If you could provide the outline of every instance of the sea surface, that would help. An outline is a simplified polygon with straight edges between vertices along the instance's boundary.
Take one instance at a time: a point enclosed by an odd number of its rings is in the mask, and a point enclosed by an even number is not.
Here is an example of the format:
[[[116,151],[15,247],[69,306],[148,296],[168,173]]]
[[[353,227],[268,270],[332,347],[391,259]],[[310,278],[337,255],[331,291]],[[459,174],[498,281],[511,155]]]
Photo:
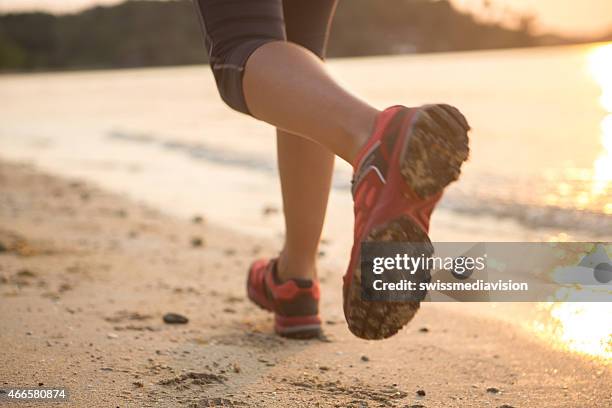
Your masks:
[[[339,59],[329,61],[329,68],[339,81],[381,109],[394,104],[417,105],[439,101],[454,104],[464,112],[472,125],[471,158],[465,167],[461,180],[449,189],[433,219],[431,235],[434,241],[612,241],[612,44],[594,44],[581,46],[440,54]],[[30,162],[52,173],[87,179],[109,190],[119,192],[185,219],[200,213],[213,222],[257,236],[272,237],[280,242],[283,232],[282,208],[275,159],[275,135],[270,126],[230,110],[220,101],[208,66],[0,75],[0,158]],[[349,189],[351,173],[350,165],[337,161],[325,232],[329,265],[344,267],[352,234],[352,209]],[[612,356],[608,325],[600,336]],[[588,334],[575,318],[575,334]],[[601,346],[590,344],[592,354],[601,354]],[[609,308],[605,309],[604,318],[612,316]]]

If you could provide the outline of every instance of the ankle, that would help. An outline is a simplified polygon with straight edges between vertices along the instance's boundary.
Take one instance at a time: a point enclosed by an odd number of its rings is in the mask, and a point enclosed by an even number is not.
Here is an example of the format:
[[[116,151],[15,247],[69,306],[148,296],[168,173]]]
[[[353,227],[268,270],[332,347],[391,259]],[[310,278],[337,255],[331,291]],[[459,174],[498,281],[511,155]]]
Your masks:
[[[371,108],[362,115],[356,115],[354,123],[350,124],[350,132],[353,142],[351,151],[348,158],[349,163],[353,166],[356,166],[356,161],[359,154],[371,137],[374,131],[377,117],[380,112],[375,109]]]
[[[289,279],[299,279],[316,280],[317,274],[316,261],[303,259],[298,260],[287,255],[286,251],[282,251],[278,259],[277,266],[277,276],[281,281],[285,281]]]

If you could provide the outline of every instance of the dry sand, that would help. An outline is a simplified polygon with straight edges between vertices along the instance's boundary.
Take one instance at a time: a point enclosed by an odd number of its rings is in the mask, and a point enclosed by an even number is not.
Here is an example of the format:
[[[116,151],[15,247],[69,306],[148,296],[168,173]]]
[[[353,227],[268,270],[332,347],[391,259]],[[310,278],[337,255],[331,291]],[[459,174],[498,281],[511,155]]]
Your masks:
[[[612,377],[607,366],[582,356],[554,350],[508,322],[468,312],[459,305],[426,304],[411,325],[394,338],[381,342],[365,342],[350,335],[341,316],[341,271],[322,270],[324,338],[310,341],[289,341],[273,335],[271,317],[246,301],[244,288],[246,268],[253,257],[274,255],[276,248],[271,243],[201,222],[175,219],[85,183],[45,175],[26,165],[0,162],[0,387],[23,386],[67,387],[71,394],[68,406],[83,407],[209,406],[474,407],[609,407],[612,403]],[[177,312],[190,318],[186,325],[168,325],[161,318],[167,312]]]

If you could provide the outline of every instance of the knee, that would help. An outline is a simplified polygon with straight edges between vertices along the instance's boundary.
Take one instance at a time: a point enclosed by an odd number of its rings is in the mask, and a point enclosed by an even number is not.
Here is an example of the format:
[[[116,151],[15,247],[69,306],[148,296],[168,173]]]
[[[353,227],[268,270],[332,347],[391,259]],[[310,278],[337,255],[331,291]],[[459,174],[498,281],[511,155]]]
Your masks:
[[[232,108],[243,113],[249,114],[243,91],[242,85],[245,67],[248,59],[255,50],[266,43],[286,39],[283,21],[283,0],[252,1],[252,0],[229,1],[209,0],[194,0],[203,32],[210,63],[221,98]]]
[[[230,47],[216,47],[213,45],[210,50],[210,66],[214,76],[218,91],[223,101],[231,108],[235,110],[246,114],[250,114],[245,99],[243,89],[243,79],[245,67],[248,59],[253,52],[261,46],[268,42],[276,40],[270,39],[250,39],[236,44]]]

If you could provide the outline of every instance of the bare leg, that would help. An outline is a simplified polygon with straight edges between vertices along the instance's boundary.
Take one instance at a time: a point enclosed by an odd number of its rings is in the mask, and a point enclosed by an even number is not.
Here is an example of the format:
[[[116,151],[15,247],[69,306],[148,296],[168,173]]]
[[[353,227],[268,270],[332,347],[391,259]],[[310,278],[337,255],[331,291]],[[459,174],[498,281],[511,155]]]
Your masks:
[[[348,162],[352,164],[360,148],[370,136],[378,110],[352,95],[335,82],[327,72],[322,61],[310,51],[298,45],[288,42],[278,41],[265,44],[257,49],[247,61],[243,79],[243,88],[247,105],[252,115],[279,128],[311,139],[319,143]]]
[[[286,229],[285,245],[279,259],[278,269],[279,277],[282,281],[291,278],[300,278],[311,279],[316,278],[316,262],[319,242],[324,221],[333,170],[334,156],[330,151],[318,144],[299,136],[278,129],[277,134],[277,144],[278,160],[283,198]]]

